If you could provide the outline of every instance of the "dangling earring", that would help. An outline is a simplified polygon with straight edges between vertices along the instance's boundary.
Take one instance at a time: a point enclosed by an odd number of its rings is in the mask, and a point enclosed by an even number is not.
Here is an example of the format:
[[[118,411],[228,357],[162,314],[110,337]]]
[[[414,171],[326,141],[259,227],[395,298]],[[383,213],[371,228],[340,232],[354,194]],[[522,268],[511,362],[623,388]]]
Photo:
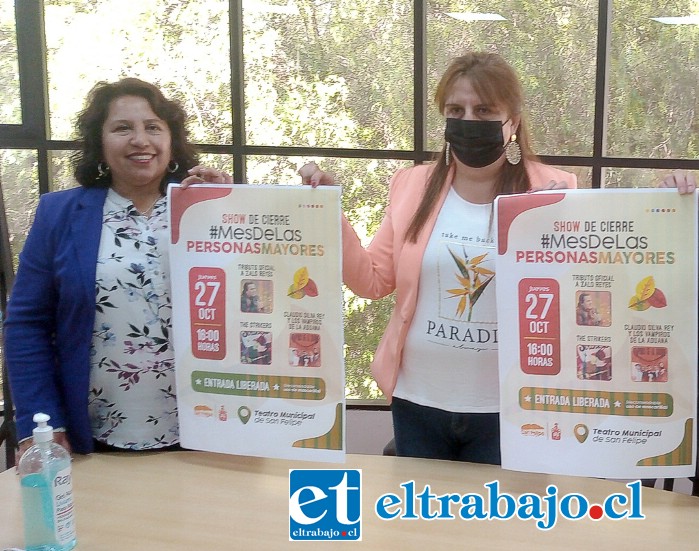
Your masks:
[[[516,134],[513,133],[511,136],[510,141],[505,148],[505,152],[507,161],[512,165],[517,165],[521,160],[521,148],[519,144],[516,140],[517,138]]]
[[[450,162],[450,142],[446,142],[445,153],[445,165],[448,166],[449,166]]]
[[[169,173],[174,173],[179,169],[179,165],[176,161],[172,160],[168,163],[168,165],[167,169]]]
[[[103,178],[107,176],[109,174],[110,168],[106,163],[101,161],[102,162],[99,162],[97,166],[98,176],[99,178]]]

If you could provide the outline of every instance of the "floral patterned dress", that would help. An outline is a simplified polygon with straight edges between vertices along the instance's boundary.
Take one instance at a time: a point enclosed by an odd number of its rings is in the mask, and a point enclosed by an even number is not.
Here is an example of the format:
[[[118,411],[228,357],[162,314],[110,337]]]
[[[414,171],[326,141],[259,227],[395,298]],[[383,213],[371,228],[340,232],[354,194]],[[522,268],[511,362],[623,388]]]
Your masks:
[[[109,189],[104,207],[103,224],[96,269],[96,316],[92,339],[89,408],[93,436],[99,441],[116,447],[138,450],[158,448],[176,444],[179,440],[175,385],[174,354],[170,340],[171,310],[168,252],[168,229],[166,199],[162,198],[155,203],[150,218],[138,212],[132,202]]]

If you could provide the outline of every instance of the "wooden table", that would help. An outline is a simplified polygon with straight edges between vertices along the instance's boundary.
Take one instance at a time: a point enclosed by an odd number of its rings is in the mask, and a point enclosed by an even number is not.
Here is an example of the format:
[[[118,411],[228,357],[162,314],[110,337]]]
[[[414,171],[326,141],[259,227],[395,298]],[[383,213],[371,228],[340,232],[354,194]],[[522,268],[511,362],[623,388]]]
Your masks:
[[[289,468],[362,468],[362,541],[343,545],[383,550],[532,549],[568,550],[573,549],[665,549],[674,551],[699,548],[699,498],[653,489],[642,488],[642,520],[561,520],[549,531],[538,530],[533,520],[463,520],[457,516],[456,520],[380,520],[374,509],[377,499],[386,493],[403,494],[401,484],[412,479],[420,492],[428,484],[433,494],[487,494],[484,484],[498,479],[502,491],[518,496],[527,492],[545,496],[547,485],[557,484],[560,494],[581,493],[592,502],[601,502],[612,493],[630,493],[624,483],[593,479],[512,472],[491,466],[431,460],[350,454],[343,465],[245,457],[198,452],[95,454],[74,459],[73,473],[78,543],[77,549],[87,551],[165,550],[292,549],[326,546],[331,543],[289,542]],[[0,549],[23,546],[22,519],[19,480],[14,469],[0,473]]]

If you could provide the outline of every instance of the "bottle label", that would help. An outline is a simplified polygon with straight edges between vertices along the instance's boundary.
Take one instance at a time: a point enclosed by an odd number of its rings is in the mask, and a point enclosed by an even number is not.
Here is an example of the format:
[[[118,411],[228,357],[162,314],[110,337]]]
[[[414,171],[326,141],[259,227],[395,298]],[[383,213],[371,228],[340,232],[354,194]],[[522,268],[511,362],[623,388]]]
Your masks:
[[[54,524],[56,535],[57,544],[64,545],[74,540],[76,536],[75,529],[72,487],[72,478],[70,464],[69,466],[55,474],[52,484],[52,491],[54,507]]]

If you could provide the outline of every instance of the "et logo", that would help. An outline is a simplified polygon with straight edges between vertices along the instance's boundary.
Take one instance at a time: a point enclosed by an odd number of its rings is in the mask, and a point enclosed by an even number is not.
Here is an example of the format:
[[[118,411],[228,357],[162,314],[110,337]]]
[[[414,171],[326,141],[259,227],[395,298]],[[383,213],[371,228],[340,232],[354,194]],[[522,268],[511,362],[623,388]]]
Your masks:
[[[291,541],[325,540],[356,541],[361,540],[361,470],[350,469],[340,470],[289,469],[289,531]]]

